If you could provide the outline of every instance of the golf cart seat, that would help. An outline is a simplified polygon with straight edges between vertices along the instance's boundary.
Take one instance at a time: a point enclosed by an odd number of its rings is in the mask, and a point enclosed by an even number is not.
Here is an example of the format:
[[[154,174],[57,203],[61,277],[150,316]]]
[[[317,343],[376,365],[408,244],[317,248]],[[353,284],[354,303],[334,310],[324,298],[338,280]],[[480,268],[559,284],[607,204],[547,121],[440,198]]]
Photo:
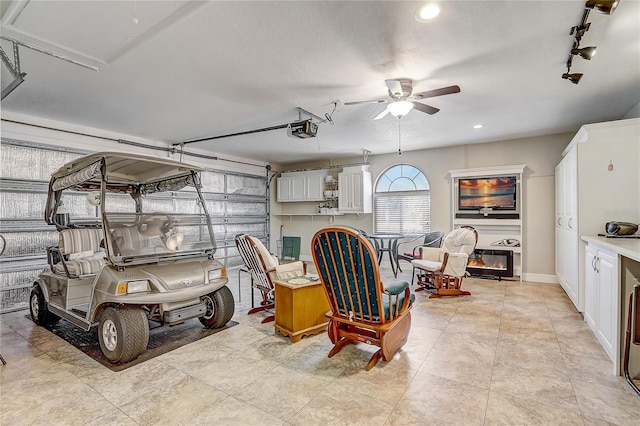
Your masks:
[[[105,264],[104,253],[99,246],[102,239],[102,229],[97,229],[81,228],[79,229],[64,229],[59,232],[59,247],[49,247],[48,255],[50,266],[55,273],[64,274],[71,278],[76,278],[80,276],[91,275],[97,274]]]

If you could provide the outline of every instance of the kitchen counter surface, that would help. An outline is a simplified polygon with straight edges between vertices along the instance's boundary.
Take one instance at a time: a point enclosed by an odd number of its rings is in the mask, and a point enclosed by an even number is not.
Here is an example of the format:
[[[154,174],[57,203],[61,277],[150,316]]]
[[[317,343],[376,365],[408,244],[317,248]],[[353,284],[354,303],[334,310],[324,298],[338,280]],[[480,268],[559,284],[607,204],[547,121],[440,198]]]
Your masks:
[[[636,261],[640,262],[640,239],[609,238],[598,236],[582,236],[581,239],[587,243],[602,247],[607,250],[632,259]]]

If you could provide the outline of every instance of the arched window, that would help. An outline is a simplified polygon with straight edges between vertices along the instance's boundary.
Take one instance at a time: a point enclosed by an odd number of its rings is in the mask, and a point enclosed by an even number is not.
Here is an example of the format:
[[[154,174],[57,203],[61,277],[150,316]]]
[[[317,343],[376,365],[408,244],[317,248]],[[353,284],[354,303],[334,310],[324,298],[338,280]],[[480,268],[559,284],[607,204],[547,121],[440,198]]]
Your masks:
[[[426,176],[417,168],[408,164],[399,164],[390,167],[380,174],[375,184],[374,199],[374,233],[398,233],[407,235],[412,234],[419,234],[430,232],[430,187]]]

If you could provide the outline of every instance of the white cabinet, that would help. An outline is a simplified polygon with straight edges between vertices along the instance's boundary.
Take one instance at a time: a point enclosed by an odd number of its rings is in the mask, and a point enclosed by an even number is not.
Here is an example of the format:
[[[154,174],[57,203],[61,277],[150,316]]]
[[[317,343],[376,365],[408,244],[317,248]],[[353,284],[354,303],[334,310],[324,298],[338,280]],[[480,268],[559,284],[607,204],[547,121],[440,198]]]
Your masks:
[[[277,179],[277,202],[292,202],[319,201],[323,200],[324,178],[325,174],[317,173],[307,173],[302,172],[298,173],[283,173],[281,177]]]
[[[277,179],[277,202],[284,202],[305,201],[305,179],[303,175],[296,175],[294,176],[283,176]]]
[[[640,145],[637,138],[640,133],[640,118],[586,125],[581,128],[563,153],[563,159],[556,169],[556,272],[558,280],[578,310],[584,313],[585,307],[586,276],[585,272],[590,266],[586,261],[585,247],[580,241],[580,236],[602,234],[606,221],[615,220],[636,223],[640,220],[638,207],[640,203]]]
[[[605,351],[614,362],[617,358],[617,351],[619,339],[618,332],[618,305],[619,295],[618,282],[617,259],[616,255],[612,254],[587,246],[585,250],[585,305],[584,316],[585,320],[596,336]]]
[[[559,282],[576,307],[581,311],[584,303],[584,295],[579,284],[579,243],[577,205],[577,146],[567,153],[562,161],[556,168],[556,215],[555,219],[556,231],[556,274]]]
[[[353,167],[345,167],[342,172],[338,174],[338,186],[339,195],[338,206],[341,213],[372,213],[372,183],[371,174],[368,170],[368,166],[355,166]]]
[[[324,199],[323,193],[324,189],[324,175],[314,174],[312,175],[307,175],[305,185],[306,183],[306,201],[319,201]]]

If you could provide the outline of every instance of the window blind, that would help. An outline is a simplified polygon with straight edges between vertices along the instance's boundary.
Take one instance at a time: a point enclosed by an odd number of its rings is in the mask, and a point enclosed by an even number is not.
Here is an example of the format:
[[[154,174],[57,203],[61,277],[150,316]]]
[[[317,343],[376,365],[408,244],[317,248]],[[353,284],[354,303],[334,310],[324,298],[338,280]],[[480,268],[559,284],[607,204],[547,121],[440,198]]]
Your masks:
[[[422,234],[430,231],[430,195],[429,191],[411,191],[409,192],[393,192],[379,193],[374,196],[374,233]]]

